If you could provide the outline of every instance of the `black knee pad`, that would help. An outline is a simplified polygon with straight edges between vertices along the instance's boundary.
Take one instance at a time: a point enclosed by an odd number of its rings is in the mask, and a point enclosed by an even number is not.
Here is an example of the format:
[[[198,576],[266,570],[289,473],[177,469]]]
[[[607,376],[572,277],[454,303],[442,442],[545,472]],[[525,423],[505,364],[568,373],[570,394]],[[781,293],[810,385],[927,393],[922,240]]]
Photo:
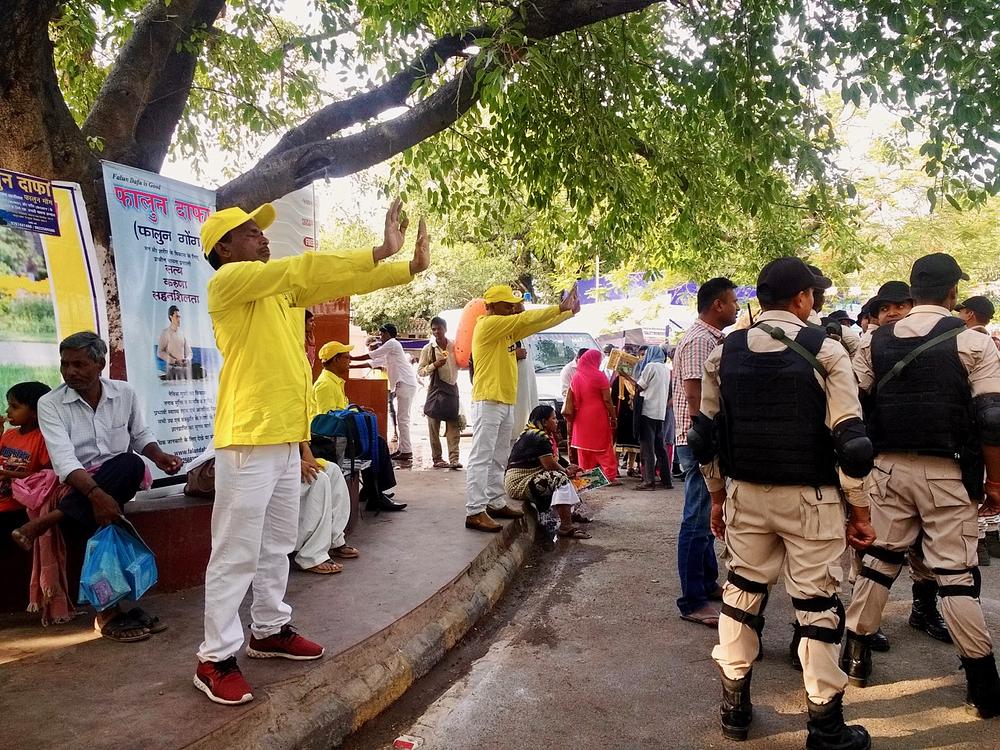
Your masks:
[[[763,598],[757,615],[744,610],[739,609],[723,602],[721,609],[721,613],[753,629],[760,639],[765,623],[763,613],[768,601],[769,586],[765,583],[750,580],[730,570],[726,580],[735,587],[748,593],[755,594],[762,594]]]
[[[798,611],[811,612],[822,612],[833,609],[837,612],[838,624],[836,628],[831,628],[815,625],[799,624],[798,631],[801,638],[807,638],[833,644],[840,644],[844,635],[846,615],[845,609],[838,596],[834,595],[826,597],[792,598],[793,607]]]
[[[906,559],[906,551],[894,551],[872,545],[862,556],[862,565],[859,575],[875,582],[887,589],[891,588],[898,576]],[[876,570],[864,564],[864,556],[870,556],[888,564],[898,566],[895,575],[889,575]]]
[[[979,599],[981,591],[981,574],[978,567],[956,569],[934,568],[931,571],[936,575],[940,576],[945,575],[961,575],[966,573],[970,573],[973,579],[972,585],[952,584],[942,584],[938,581],[938,597],[963,596]]]

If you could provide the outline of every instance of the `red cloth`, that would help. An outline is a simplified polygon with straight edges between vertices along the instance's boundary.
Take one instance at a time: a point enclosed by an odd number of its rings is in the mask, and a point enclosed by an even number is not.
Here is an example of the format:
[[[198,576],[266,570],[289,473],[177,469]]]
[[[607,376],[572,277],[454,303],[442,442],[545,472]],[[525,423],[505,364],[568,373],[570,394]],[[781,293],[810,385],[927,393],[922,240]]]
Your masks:
[[[35,539],[32,552],[33,560],[29,592],[28,612],[40,612],[43,626],[69,621],[76,614],[69,592],[69,586],[66,571],[66,548],[62,533],[57,524]],[[39,504],[39,497],[29,498],[19,493],[18,499],[28,505],[27,512],[30,519],[35,519],[56,509],[58,502],[72,490],[68,485],[61,484],[51,468],[33,475],[35,482],[30,483],[32,492],[44,495]],[[20,479],[18,489],[28,492],[28,482]]]
[[[40,429],[36,428],[26,433],[22,433],[19,427],[15,427],[4,432],[0,439],[0,467],[9,470],[26,470],[32,474],[51,465],[42,433]],[[0,502],[8,501],[13,498],[11,478],[0,478]]]
[[[618,476],[618,460],[617,455],[613,447],[609,445],[604,451],[597,451],[581,449],[577,449],[578,460],[578,464],[582,470],[586,471],[594,468],[600,466],[610,483],[617,480]]]
[[[583,450],[598,451],[602,452],[612,448],[613,439],[607,407],[604,398],[604,391],[611,389],[606,375],[600,370],[601,352],[597,350],[589,350],[579,359],[577,371],[571,383],[574,412],[572,419],[573,431],[571,442],[572,447]]]

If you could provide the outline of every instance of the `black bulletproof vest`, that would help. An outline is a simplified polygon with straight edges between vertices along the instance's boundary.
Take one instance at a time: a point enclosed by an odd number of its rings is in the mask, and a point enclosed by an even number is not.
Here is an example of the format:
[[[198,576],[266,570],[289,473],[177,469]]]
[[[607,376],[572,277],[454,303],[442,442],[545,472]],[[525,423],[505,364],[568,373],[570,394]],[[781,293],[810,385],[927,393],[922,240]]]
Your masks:
[[[730,333],[724,341],[720,370],[721,390],[724,412],[720,454],[724,473],[733,478],[762,484],[822,486],[837,483],[832,435],[826,425],[826,395],[816,379],[816,370],[802,355],[788,348],[772,353],[751,352],[747,345],[747,330]],[[815,357],[826,338],[824,330],[804,326],[794,339]]]
[[[949,330],[965,327],[958,318],[944,317],[926,336],[901,338],[894,335],[894,324],[879,327],[872,337],[871,352],[875,383],[869,418],[870,435],[877,451],[914,451],[936,455],[955,456],[967,441],[969,432],[974,429],[971,390],[966,372],[959,358],[957,337],[947,339],[922,352],[881,388],[878,384],[894,365],[919,346]]]

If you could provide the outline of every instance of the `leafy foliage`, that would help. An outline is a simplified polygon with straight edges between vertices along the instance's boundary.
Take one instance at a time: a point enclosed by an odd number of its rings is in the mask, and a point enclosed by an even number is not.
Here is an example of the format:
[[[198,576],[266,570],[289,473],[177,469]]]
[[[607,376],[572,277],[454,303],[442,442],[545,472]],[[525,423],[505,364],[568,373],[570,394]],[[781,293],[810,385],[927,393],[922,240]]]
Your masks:
[[[724,271],[745,282],[759,264],[780,253],[819,254],[845,273],[860,267],[872,247],[860,232],[855,187],[836,167],[835,109],[823,94],[832,88],[846,105],[880,102],[900,113],[903,129],[926,135],[919,147],[923,171],[934,180],[922,199],[953,206],[980,205],[1000,190],[1000,44],[1000,8],[994,0],[969,0],[963,3],[917,0],[709,0],[669,2],[539,40],[526,37],[527,5],[471,0],[309,0],[304,16],[281,0],[230,0],[224,18],[184,43],[206,45],[174,144],[175,153],[197,162],[215,150],[245,158],[335,97],[350,97],[387,80],[435,38],[477,28],[477,45],[414,83],[409,104],[420,103],[475,55],[477,106],[450,128],[405,152],[395,171],[395,185],[424,199],[439,215],[474,225],[469,238],[481,242],[492,236],[520,241],[534,259],[546,257],[558,282],[588,272],[595,256],[621,269],[684,272],[695,277]],[[112,61],[125,44],[145,0],[66,0],[51,29],[63,93],[79,122],[89,112]],[[385,114],[378,112],[351,127],[364,129]]]

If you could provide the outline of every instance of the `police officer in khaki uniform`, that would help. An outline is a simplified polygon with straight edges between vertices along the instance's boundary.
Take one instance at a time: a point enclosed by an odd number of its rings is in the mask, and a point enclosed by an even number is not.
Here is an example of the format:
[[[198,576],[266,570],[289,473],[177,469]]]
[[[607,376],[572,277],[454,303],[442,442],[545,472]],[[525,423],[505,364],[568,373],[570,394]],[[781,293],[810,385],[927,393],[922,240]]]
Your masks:
[[[989,336],[967,328],[950,313],[956,303],[958,280],[969,279],[950,255],[935,253],[916,260],[911,271],[910,286],[915,305],[903,319],[879,328],[854,359],[854,368],[862,391],[868,394],[867,415],[871,435],[878,454],[873,474],[872,521],[880,539],[868,551],[847,614],[848,637],[842,663],[853,685],[866,686],[873,668],[867,636],[878,629],[891,586],[900,571],[907,550],[923,532],[922,547],[926,563],[937,578],[943,615],[964,667],[968,686],[967,699],[984,719],[1000,714],[1000,685],[990,637],[979,601],[979,573],[976,563],[977,529],[977,499],[983,495],[983,463],[986,471],[984,514],[1000,512],[1000,357]]]
[[[937,602],[937,580],[924,561],[922,545],[919,540],[906,551],[912,583],[912,605],[908,622],[914,628],[926,633],[934,639],[947,643],[952,642],[947,626],[938,609]],[[913,307],[913,301],[908,282],[894,280],[883,283],[870,302],[872,320],[861,340],[870,346],[870,340],[880,326],[888,325],[905,317]],[[869,640],[872,650],[884,652],[889,650],[890,643],[880,628]],[[865,490],[870,496],[876,488],[876,472],[872,472],[865,480]],[[860,570],[859,554],[849,582],[853,585]]]
[[[759,635],[767,591],[782,572],[795,609],[801,636],[799,647],[809,711],[807,747],[813,750],[863,750],[871,745],[864,728],[844,725],[841,700],[848,680],[837,664],[844,609],[837,596],[845,538],[861,548],[874,541],[861,481],[871,468],[873,448],[864,431],[856,383],[845,348],[806,322],[813,307],[813,287],[830,286],[830,281],[814,275],[800,259],[780,258],[763,267],[756,286],[763,311],[752,328],[731,333],[706,361],[700,410],[689,436],[712,496],[712,530],[726,542],[730,560],[719,627],[719,644],[712,653],[722,672],[723,698],[720,714],[724,737],[746,740],[752,718],[750,695],[751,670],[760,649]],[[850,504],[850,517],[845,519],[844,494]],[[725,478],[732,479],[727,500]]]

